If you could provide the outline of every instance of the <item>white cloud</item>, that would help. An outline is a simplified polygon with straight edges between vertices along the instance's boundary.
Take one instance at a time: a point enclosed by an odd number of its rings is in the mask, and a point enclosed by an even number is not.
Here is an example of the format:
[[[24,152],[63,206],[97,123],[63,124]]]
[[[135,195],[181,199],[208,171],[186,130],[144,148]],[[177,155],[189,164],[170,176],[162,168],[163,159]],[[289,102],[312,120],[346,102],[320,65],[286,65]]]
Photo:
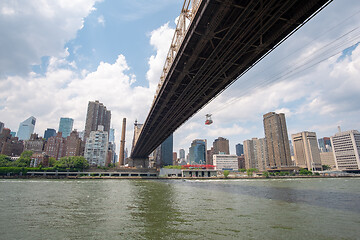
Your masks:
[[[105,20],[103,15],[99,16],[97,19],[98,23],[102,25],[103,26],[105,26]]]
[[[74,119],[74,127],[80,131],[84,129],[88,101],[100,100],[112,113],[112,125],[117,131],[116,135],[118,144],[123,117],[127,118],[126,144],[130,151],[133,132],[132,124],[137,118],[140,122],[145,120],[153,98],[154,90],[148,87],[132,86],[137,77],[131,72],[124,56],[120,54],[114,63],[100,62],[96,70],[92,72],[86,70],[76,71],[76,64],[66,60],[68,53],[66,48],[58,55],[62,57],[51,57],[45,75],[39,75],[32,72],[24,76],[9,76],[0,81],[0,99],[6,99],[0,103],[0,111],[1,121],[6,123],[13,131],[17,131],[19,122],[34,114],[37,119],[35,131],[41,135],[45,129],[49,127],[57,129],[60,117],[70,117]],[[155,73],[158,66],[154,63],[159,63],[159,59],[165,50],[167,44],[165,40],[171,30],[166,24],[158,29],[153,31],[150,38],[151,44],[155,46],[156,54],[152,58],[155,62],[149,61],[149,73]],[[155,74],[150,74],[153,82],[157,81]]]
[[[97,0],[77,0],[79,1],[68,0],[56,1],[44,0],[40,2],[36,1],[21,1],[5,0],[0,2],[1,15],[0,16],[0,28],[2,32],[0,40],[0,74],[4,76],[8,74],[17,75],[19,74],[26,75],[32,65],[41,64],[41,57],[45,56],[60,57],[64,50],[64,44],[68,41],[76,37],[76,32],[83,27],[84,18],[90,14],[94,9],[94,5]]]
[[[150,43],[156,51],[156,55],[152,55],[149,59],[148,64],[149,62],[149,69],[146,75],[148,82],[149,80],[150,88],[155,92],[155,91],[159,82],[160,78],[165,62],[166,57],[171,43],[172,38],[174,34],[174,29],[170,28],[168,22],[159,28],[151,32]]]

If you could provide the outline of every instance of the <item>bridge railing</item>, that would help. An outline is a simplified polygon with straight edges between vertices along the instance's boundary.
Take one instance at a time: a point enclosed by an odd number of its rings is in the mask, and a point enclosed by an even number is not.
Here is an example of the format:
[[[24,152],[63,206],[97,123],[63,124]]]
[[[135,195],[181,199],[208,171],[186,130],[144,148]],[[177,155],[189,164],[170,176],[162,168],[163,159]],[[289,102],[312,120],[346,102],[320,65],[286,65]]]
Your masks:
[[[176,28],[166,59],[157,89],[154,97],[153,104],[154,104],[156,98],[165,80],[168,73],[177,54],[189,27],[195,15],[202,0],[184,0],[184,2],[177,24]]]

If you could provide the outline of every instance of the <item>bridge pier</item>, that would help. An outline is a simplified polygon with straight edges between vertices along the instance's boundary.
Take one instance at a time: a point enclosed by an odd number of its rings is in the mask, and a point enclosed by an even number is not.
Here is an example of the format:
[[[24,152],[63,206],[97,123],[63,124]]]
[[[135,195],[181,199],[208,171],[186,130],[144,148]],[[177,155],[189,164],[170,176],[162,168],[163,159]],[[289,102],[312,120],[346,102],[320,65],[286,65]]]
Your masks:
[[[129,167],[144,168],[148,168],[149,164],[149,159],[147,158],[131,158],[128,163]]]

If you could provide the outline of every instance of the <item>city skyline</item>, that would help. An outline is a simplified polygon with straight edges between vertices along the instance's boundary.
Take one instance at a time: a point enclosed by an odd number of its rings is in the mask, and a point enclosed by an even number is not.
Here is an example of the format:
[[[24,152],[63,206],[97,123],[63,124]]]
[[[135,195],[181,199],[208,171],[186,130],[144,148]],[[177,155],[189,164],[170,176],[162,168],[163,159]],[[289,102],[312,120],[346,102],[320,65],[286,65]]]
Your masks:
[[[138,118],[139,124],[144,122],[151,103],[175,25],[174,20],[180,12],[181,3],[176,1],[160,2],[151,8],[141,13],[130,3],[123,3],[90,1],[86,3],[73,2],[81,11],[75,12],[69,8],[54,4],[49,7],[55,12],[53,18],[46,14],[46,9],[40,8],[36,10],[33,3],[27,3],[22,7],[35,10],[30,15],[18,15],[22,9],[6,1],[0,4],[2,17],[9,22],[9,29],[3,27],[5,46],[11,44],[20,49],[24,46],[34,50],[35,55],[25,52],[27,59],[17,59],[10,53],[4,55],[2,60],[8,68],[0,68],[0,87],[0,114],[6,127],[16,131],[19,123],[27,117],[33,115],[37,120],[34,132],[41,134],[48,128],[57,129],[58,119],[63,115],[74,119],[74,128],[80,131],[84,130],[87,102],[97,99],[112,110],[112,123],[119,134],[123,117],[127,117],[129,126]],[[206,139],[210,143],[219,136],[228,137],[230,144],[230,153],[235,154],[235,145],[253,137],[264,137],[261,119],[262,114],[271,111],[286,113],[289,134],[305,131],[315,131],[319,138],[333,135],[340,124],[344,130],[360,129],[360,123],[354,120],[360,116],[360,110],[356,104],[359,100],[358,92],[360,88],[357,78],[359,74],[360,49],[357,45],[347,50],[359,40],[342,43],[338,49],[330,49],[329,54],[315,54],[322,50],[324,46],[352,30],[360,18],[358,13],[360,2],[347,0],[345,3],[333,2],[290,38],[215,100],[208,105],[174,133],[174,150],[187,149],[193,139]],[[30,47],[25,41],[14,42],[19,36],[10,34],[10,27],[15,27],[26,34],[37,18],[43,22],[34,34],[47,42],[45,47],[40,48],[42,42],[33,41]],[[317,60],[322,62],[311,69],[286,78],[276,77],[288,74],[284,69],[310,59],[310,55],[318,56]],[[126,135],[126,148],[131,149],[131,142],[133,135],[133,127],[128,127]],[[120,11],[121,4],[128,5],[127,14],[121,11],[119,20],[112,16],[113,11]],[[213,124],[209,126],[204,125],[206,112],[213,114]],[[64,25],[67,20],[73,23],[71,29],[59,30],[58,26]],[[49,26],[61,43],[50,34],[43,34]],[[15,26],[11,19],[15,14],[22,24]],[[246,84],[250,78],[254,84],[255,90]],[[109,35],[115,27],[120,29],[115,35]],[[117,133],[115,142],[119,145],[120,137]],[[94,41],[88,41],[88,35],[93,37]],[[134,36],[140,40],[134,41]],[[267,85],[272,81],[273,85]],[[332,58],[326,59],[333,54]]]

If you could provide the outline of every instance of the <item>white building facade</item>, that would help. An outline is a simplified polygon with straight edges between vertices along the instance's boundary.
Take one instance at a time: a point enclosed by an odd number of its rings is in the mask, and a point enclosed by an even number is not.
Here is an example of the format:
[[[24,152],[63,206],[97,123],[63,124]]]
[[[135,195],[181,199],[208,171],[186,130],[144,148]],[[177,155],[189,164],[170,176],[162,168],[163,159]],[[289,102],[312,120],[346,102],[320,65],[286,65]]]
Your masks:
[[[336,168],[340,170],[356,170],[360,169],[360,133],[356,130],[349,130],[351,131],[340,132],[331,137],[331,143],[333,148],[333,152],[336,165]]]
[[[108,132],[104,131],[103,130],[103,126],[99,125],[99,130],[90,132],[90,134],[86,141],[85,148],[84,156],[87,160],[91,167],[92,166],[105,166],[107,156],[108,148]]]
[[[237,155],[219,154],[214,154],[213,157],[213,165],[214,165],[216,170],[238,170],[238,160]]]

